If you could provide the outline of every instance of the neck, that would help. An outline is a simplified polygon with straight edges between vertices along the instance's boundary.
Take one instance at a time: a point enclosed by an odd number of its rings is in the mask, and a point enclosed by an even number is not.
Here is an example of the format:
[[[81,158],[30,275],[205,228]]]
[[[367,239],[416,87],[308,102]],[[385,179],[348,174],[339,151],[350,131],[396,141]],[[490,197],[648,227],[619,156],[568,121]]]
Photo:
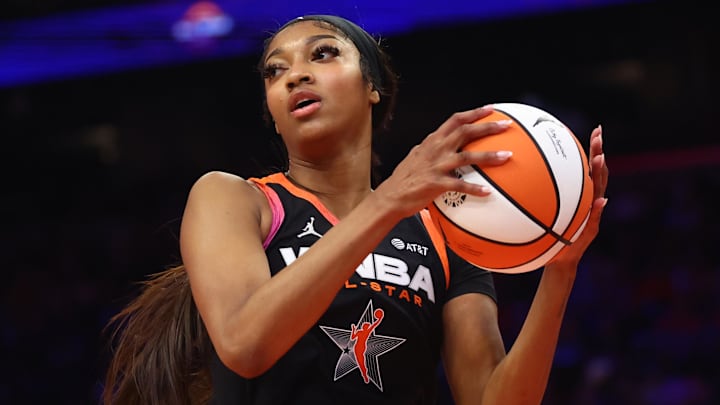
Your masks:
[[[365,154],[360,153],[354,158],[319,165],[294,159],[289,161],[289,169],[286,173],[287,178],[297,186],[310,192],[317,196],[324,205],[338,218],[344,217],[371,192],[371,172],[370,157],[365,157]]]

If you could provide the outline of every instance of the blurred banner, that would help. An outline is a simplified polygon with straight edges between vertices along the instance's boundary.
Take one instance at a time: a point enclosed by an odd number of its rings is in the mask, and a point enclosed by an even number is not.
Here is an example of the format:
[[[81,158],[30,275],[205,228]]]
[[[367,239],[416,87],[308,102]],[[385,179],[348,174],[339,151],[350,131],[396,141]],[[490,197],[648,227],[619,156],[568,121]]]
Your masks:
[[[79,11],[29,20],[0,22],[0,88],[29,84],[43,81],[163,65],[184,63],[197,60],[238,56],[259,50],[262,40],[268,33],[290,18],[303,14],[320,13],[337,14],[354,20],[371,33],[385,36],[435,25],[469,23],[485,20],[624,3],[639,3],[639,0],[468,0],[422,1],[412,0],[365,0],[360,4],[356,1],[332,0],[277,1],[255,0],[218,0],[176,4],[146,4]]]

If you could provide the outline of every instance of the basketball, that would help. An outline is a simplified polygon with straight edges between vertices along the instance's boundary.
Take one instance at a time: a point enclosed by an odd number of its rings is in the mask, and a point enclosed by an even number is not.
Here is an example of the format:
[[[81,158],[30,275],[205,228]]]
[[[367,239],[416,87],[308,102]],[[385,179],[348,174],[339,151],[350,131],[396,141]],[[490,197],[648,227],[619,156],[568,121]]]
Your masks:
[[[585,227],[592,203],[593,187],[587,156],[581,144],[572,131],[556,117],[537,107],[519,103],[494,103],[494,112],[478,122],[512,119],[512,124],[505,132],[481,138],[466,145],[463,149],[480,151],[509,150],[514,154],[501,166],[478,167],[474,165],[461,167],[454,173],[465,181],[488,186],[493,190],[488,196],[480,197],[454,192],[448,192],[438,196],[428,208],[434,223],[444,236],[448,247],[460,256],[477,267],[498,273],[521,273],[533,271],[545,265],[565,247],[573,243]]]

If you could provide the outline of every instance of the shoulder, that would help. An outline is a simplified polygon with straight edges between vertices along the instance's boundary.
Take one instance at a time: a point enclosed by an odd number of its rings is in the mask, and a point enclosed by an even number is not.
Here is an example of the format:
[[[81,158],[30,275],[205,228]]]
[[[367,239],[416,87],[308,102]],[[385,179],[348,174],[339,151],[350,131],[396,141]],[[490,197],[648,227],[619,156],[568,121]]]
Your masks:
[[[196,179],[192,187],[191,192],[197,191],[204,192],[220,189],[233,188],[237,187],[241,188],[248,184],[248,181],[240,176],[227,172],[214,170],[216,171],[208,171]]]
[[[263,194],[254,183],[240,176],[231,173],[220,171],[209,171],[200,176],[193,184],[188,195],[187,208],[198,207],[212,209],[219,213],[226,213],[235,212],[240,209],[258,212],[263,209],[267,202]]]
[[[252,181],[231,173],[219,171],[210,171],[200,176],[193,184],[188,195],[183,215],[181,230],[181,244],[205,243],[203,241],[222,239],[230,240],[241,233],[243,238],[256,235],[260,238],[266,236],[271,226],[272,214],[269,203],[265,195]]]
[[[209,171],[200,176],[193,184],[190,191],[190,197],[197,197],[208,196],[216,198],[251,197],[258,191],[252,182],[240,176],[231,173],[220,171]]]

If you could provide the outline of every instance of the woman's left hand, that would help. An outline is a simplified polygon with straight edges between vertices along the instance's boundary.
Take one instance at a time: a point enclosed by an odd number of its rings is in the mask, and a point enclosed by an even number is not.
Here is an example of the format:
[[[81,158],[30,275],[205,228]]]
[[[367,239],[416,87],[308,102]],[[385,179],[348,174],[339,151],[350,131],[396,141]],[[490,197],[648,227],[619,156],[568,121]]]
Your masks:
[[[602,127],[598,126],[592,131],[590,139],[589,155],[590,171],[593,183],[593,200],[589,218],[582,232],[576,241],[571,245],[566,247],[555,257],[548,263],[567,263],[576,266],[587,249],[598,234],[601,216],[607,201],[605,197],[609,171],[607,166],[603,149]]]

